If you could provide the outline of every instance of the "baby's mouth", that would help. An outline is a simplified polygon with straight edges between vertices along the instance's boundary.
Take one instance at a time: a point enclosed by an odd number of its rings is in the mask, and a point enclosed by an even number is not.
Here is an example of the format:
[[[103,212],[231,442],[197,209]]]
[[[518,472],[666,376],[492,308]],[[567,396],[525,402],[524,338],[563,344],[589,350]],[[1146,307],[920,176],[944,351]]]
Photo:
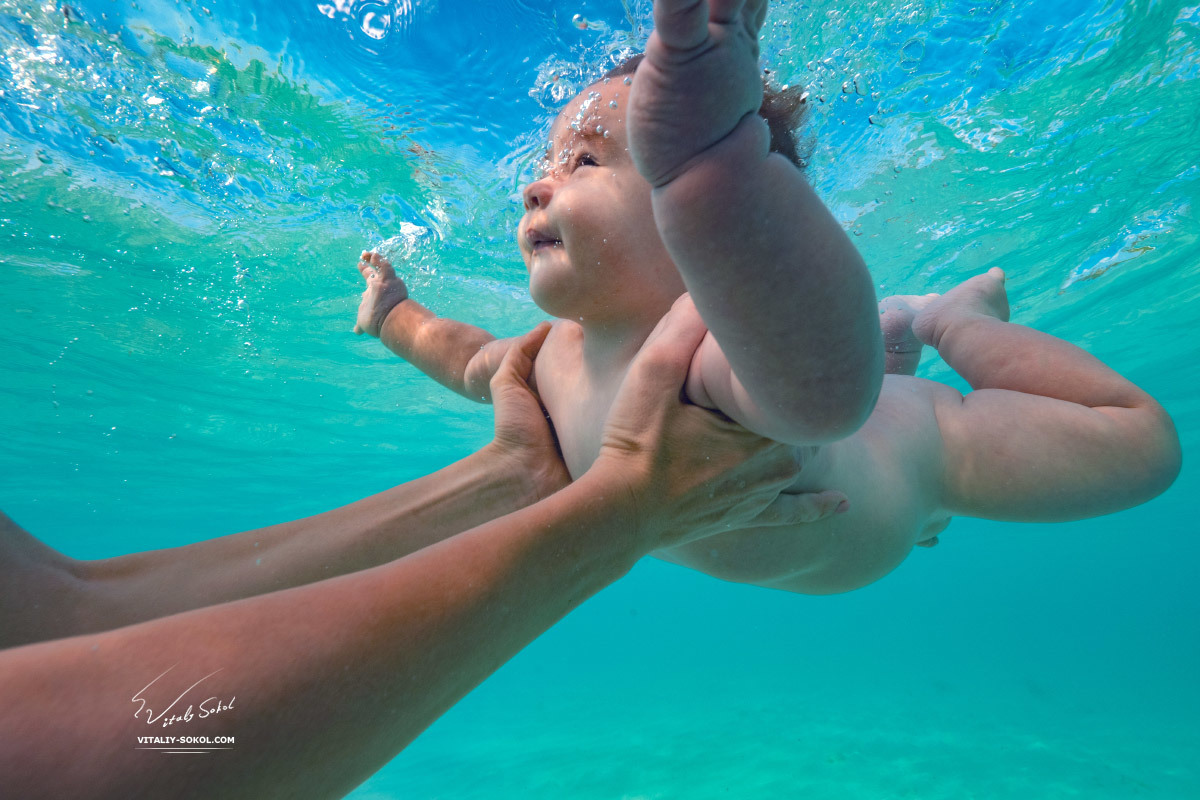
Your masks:
[[[530,229],[526,235],[532,251],[536,253],[546,249],[562,245],[562,240],[551,235],[535,229]]]

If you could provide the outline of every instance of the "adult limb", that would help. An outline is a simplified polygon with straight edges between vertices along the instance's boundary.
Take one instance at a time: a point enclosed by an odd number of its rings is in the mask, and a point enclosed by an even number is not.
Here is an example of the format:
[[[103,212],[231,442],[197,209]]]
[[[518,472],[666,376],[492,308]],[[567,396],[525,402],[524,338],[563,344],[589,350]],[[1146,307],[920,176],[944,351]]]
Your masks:
[[[814,516],[811,496],[779,495],[799,474],[793,450],[757,437],[679,400],[680,388],[704,325],[690,306],[668,315],[635,360],[613,406],[600,456],[584,476],[545,500],[385,565],[317,583],[99,633],[0,651],[0,766],[8,792],[20,797],[334,797],[347,792],[390,759],[451,705],[578,604],[622,575],[642,556],[659,547],[749,524],[794,524]],[[236,736],[232,749],[197,757],[169,756],[137,748],[137,735]],[[499,402],[522,392],[532,364],[514,348],[492,386]],[[194,703],[194,718],[162,727],[162,714],[181,714]],[[200,720],[204,699],[233,707]],[[830,492],[818,514],[831,512],[841,498]]]
[[[442,470],[343,507],[319,515],[179,547],[92,561],[79,561],[50,549],[0,514],[0,648],[110,629],[157,617],[288,588],[386,563],[546,497],[570,480],[537,398],[527,392],[507,394],[507,402],[496,407],[496,436],[488,446]],[[514,342],[521,358],[533,359],[550,327],[544,324]]]

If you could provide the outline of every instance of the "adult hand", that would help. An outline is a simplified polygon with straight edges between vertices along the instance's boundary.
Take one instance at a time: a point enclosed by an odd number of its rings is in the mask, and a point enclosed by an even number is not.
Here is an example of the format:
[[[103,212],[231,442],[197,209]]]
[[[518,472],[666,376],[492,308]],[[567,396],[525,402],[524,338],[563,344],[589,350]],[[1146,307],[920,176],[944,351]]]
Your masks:
[[[845,509],[846,497],[838,491],[782,495],[783,490],[794,484],[802,468],[801,449],[767,440],[709,411],[681,400],[681,391],[692,357],[707,330],[688,294],[682,296],[654,330],[631,365],[615,399],[603,432],[601,451],[596,464],[624,483],[633,504],[639,542],[646,552],[733,529],[811,522]]]
[[[495,412],[495,437],[487,449],[513,464],[514,474],[533,476],[533,488],[539,500],[570,483],[570,476],[560,452],[555,434],[545,410],[529,385],[534,360],[551,328],[550,322],[543,322],[528,333],[513,341],[489,385]]]

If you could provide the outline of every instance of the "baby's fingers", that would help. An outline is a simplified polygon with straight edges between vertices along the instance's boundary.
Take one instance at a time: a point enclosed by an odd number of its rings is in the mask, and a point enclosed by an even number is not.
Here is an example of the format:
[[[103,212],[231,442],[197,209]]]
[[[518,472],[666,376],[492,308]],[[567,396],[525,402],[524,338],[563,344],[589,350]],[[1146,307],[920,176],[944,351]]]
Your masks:
[[[655,32],[659,40],[667,49],[687,51],[697,48],[708,40],[709,3],[705,0],[657,0],[654,4],[654,14]],[[722,2],[715,0],[723,6],[730,5],[729,0]]]
[[[765,0],[716,0],[710,0],[708,18],[712,23],[727,24],[734,22],[745,12],[753,15],[758,11],[751,7],[760,3],[765,6]]]
[[[376,269],[379,277],[384,280],[390,280],[396,277],[395,269],[388,259],[378,252],[372,251],[369,255],[371,263]]]
[[[746,16],[750,20],[751,32],[756,34],[761,29],[767,14],[767,0],[748,0],[745,11]]]

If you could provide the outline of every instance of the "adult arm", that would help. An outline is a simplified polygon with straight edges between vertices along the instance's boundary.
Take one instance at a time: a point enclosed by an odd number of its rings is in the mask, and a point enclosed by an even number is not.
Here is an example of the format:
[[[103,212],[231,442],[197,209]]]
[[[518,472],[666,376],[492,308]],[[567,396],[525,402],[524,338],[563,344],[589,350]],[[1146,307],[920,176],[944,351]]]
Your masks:
[[[496,407],[496,437],[485,448],[437,472],[332,511],[302,519],[178,547],[84,562],[56,553],[0,514],[0,647],[105,630],[179,612],[297,586],[386,563],[546,497],[570,480],[538,401],[531,393],[507,392],[506,402]],[[550,328],[546,323],[514,341],[519,357],[532,360]]]
[[[437,717],[524,646],[591,595],[623,575],[641,555],[691,536],[766,521],[788,525],[808,518],[811,506],[779,491],[796,479],[798,467],[790,449],[758,438],[678,400],[684,373],[705,327],[688,307],[657,330],[635,361],[613,407],[600,456],[586,475],[544,501],[383,566],[313,584],[96,634],[0,651],[0,769],[8,792],[17,797],[337,797],[387,762]],[[232,749],[204,755],[168,755],[138,748],[138,735],[234,736]],[[513,350],[492,388],[512,392],[531,366]],[[162,727],[162,713],[184,714],[183,703],[194,704],[193,718]],[[231,706],[218,714],[197,718],[205,698],[209,707]],[[167,704],[198,680],[174,708]]]
[[[883,378],[883,352],[872,283],[864,263],[843,230],[794,165],[778,154],[769,154],[769,129],[757,113],[762,97],[757,36],[766,12],[767,0],[727,1],[657,0],[654,30],[634,79],[627,125],[632,159],[653,187],[653,214],[660,233],[711,333],[697,354],[700,389],[689,381],[689,397],[721,410],[766,437],[797,444],[814,444],[839,439],[859,428],[873,409]]]

